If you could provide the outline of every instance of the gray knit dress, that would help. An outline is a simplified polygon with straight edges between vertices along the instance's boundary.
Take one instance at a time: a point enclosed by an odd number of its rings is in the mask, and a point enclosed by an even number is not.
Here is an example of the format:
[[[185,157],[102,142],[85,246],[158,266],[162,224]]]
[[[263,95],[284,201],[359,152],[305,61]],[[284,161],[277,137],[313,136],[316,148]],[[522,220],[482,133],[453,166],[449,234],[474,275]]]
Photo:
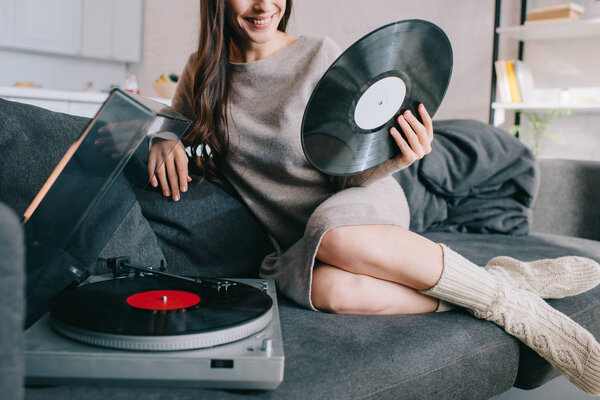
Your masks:
[[[260,270],[261,277],[274,279],[278,290],[298,303],[313,310],[310,293],[315,256],[323,235],[330,229],[341,226],[376,224],[389,224],[409,228],[409,211],[406,198],[400,186],[390,175],[399,168],[392,159],[377,168],[351,177],[339,178],[328,176],[314,169],[305,158],[301,144],[301,123],[305,107],[317,82],[340,53],[339,47],[329,38],[317,36],[302,36],[287,48],[266,59],[243,64],[231,63],[232,81],[229,109],[229,150],[223,172],[248,206],[269,232],[275,251],[263,260]],[[193,68],[197,58],[192,54],[182,75],[173,102],[173,107],[190,118],[196,117],[192,107]]]

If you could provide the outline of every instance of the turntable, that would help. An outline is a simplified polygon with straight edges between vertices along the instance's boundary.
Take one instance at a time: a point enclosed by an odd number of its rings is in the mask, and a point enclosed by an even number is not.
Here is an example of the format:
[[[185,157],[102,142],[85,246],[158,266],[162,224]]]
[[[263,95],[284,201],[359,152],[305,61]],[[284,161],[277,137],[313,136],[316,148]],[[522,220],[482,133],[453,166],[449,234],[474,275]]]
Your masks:
[[[102,249],[135,202],[135,194],[148,186],[147,159],[153,140],[169,140],[174,145],[189,127],[190,122],[170,108],[160,103],[115,89],[74,145],[69,149],[24,215],[27,252],[26,321],[26,385],[78,384],[122,384],[253,389],[275,389],[283,379],[284,355],[274,281],[258,279],[241,280],[189,277],[170,274],[165,266],[143,266],[132,263],[128,257],[117,257],[106,260],[111,274],[94,275],[91,267]]]

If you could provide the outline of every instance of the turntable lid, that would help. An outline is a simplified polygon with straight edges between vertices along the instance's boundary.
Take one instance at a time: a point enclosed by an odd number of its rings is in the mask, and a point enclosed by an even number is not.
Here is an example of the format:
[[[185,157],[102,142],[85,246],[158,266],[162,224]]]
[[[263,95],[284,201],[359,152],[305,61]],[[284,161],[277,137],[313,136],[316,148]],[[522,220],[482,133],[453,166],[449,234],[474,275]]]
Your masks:
[[[33,324],[47,309],[48,302],[65,288],[83,281],[90,273],[90,268],[109,239],[136,201],[135,193],[147,187],[148,181],[147,163],[150,137],[179,140],[192,123],[165,104],[115,89],[83,132],[81,136],[66,153],[25,213],[24,220],[27,259],[26,263],[27,283],[26,287],[27,313],[26,326]]]

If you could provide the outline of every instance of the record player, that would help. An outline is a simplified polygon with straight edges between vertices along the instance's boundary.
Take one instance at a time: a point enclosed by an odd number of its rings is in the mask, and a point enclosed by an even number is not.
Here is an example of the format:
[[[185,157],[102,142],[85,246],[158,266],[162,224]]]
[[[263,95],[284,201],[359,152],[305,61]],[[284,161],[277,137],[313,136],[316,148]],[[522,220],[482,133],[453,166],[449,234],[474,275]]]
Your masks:
[[[69,149],[24,215],[27,257],[26,314],[26,385],[77,384],[120,384],[257,389],[275,389],[283,379],[284,355],[274,281],[258,279],[225,279],[179,276],[168,272],[165,265],[149,266],[133,264],[128,257],[119,255],[106,261],[112,273],[94,276],[91,266],[106,243],[135,202],[135,193],[148,188],[148,152],[155,141],[166,141],[174,146],[192,123],[164,104],[115,89],[86,128],[77,142]]]

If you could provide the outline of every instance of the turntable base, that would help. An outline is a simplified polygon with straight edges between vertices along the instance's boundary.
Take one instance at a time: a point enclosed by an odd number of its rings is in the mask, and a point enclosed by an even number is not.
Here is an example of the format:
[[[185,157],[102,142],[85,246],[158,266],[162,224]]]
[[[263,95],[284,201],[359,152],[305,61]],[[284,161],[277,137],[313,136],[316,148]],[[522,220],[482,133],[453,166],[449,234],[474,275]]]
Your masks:
[[[195,350],[153,352],[149,351],[132,351],[108,349],[80,343],[62,336],[55,332],[50,325],[48,314],[25,332],[26,342],[25,358],[26,368],[26,385],[102,384],[125,385],[196,387],[240,389],[274,389],[283,381],[284,363],[283,345],[274,281],[259,279],[234,279],[267,291],[273,300],[273,316],[267,326],[259,332],[241,340],[213,347]]]

